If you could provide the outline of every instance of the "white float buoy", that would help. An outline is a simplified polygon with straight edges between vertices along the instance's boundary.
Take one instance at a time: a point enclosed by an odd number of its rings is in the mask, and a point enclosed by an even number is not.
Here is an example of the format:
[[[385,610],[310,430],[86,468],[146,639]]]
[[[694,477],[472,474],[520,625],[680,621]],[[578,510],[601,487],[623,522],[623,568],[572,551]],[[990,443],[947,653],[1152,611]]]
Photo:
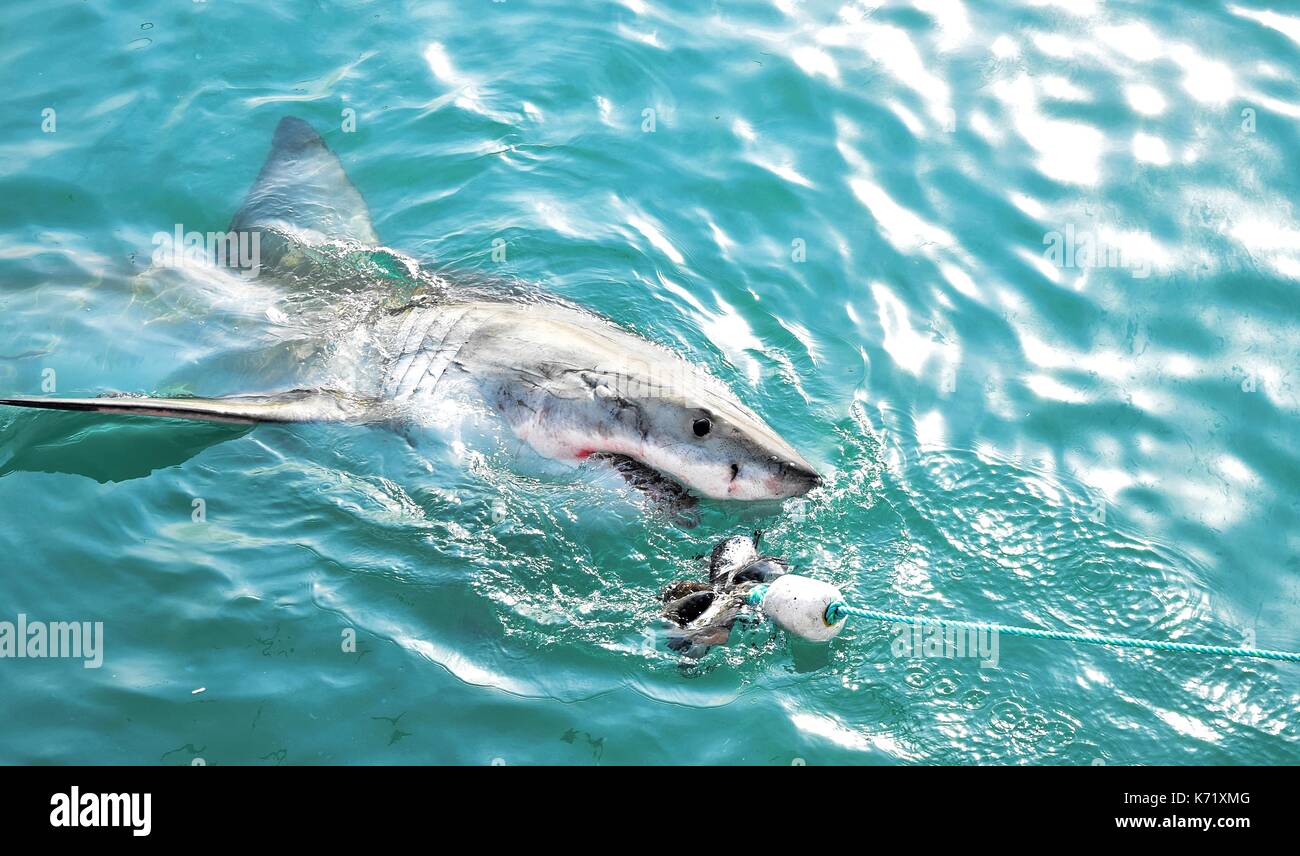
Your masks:
[[[759,609],[769,618],[786,631],[812,642],[826,642],[835,637],[844,626],[844,618],[830,625],[826,621],[826,610],[833,603],[842,602],[843,598],[838,588],[823,581],[786,573],[764,587],[757,588],[754,593],[760,595]]]

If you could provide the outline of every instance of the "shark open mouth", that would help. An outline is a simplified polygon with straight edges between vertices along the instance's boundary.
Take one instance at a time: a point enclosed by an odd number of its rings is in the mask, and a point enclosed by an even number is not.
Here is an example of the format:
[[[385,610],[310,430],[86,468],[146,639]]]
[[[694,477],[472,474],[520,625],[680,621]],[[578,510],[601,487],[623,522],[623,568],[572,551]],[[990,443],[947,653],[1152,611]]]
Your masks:
[[[698,499],[690,493],[684,485],[653,467],[627,455],[608,452],[599,452],[590,454],[590,458],[607,463],[621,475],[629,486],[640,492],[675,523],[691,529],[698,524]]]

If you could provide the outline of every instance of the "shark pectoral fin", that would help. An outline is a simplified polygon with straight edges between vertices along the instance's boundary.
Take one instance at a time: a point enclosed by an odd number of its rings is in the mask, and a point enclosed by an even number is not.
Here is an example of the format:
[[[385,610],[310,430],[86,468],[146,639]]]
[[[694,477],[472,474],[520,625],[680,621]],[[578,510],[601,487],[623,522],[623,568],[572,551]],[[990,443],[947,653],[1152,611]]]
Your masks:
[[[262,267],[289,264],[294,244],[312,246],[334,240],[347,241],[369,247],[377,245],[378,241],[366,203],[348,177],[338,158],[308,122],[287,115],[279,123],[275,131],[270,152],[254,184],[230,224],[230,232],[259,232],[263,234]]]
[[[180,465],[213,446],[242,436],[254,429],[251,425],[189,421],[158,424],[150,420],[121,420],[108,416],[28,411],[19,413],[0,434],[0,478],[15,472],[59,473],[84,476],[101,483],[119,482],[144,477],[158,470]]]
[[[46,398],[34,397],[0,398],[0,405],[69,411],[80,411],[173,418],[242,424],[357,421],[368,417],[375,409],[375,402],[325,390],[295,390],[281,393],[233,396],[218,398],[185,397],[181,398],[119,397],[84,398]]]
[[[684,486],[650,467],[628,456],[609,453],[595,453],[590,458],[608,462],[624,479],[627,484],[640,492],[674,523],[685,528],[692,528],[698,525],[697,498],[691,495]]]

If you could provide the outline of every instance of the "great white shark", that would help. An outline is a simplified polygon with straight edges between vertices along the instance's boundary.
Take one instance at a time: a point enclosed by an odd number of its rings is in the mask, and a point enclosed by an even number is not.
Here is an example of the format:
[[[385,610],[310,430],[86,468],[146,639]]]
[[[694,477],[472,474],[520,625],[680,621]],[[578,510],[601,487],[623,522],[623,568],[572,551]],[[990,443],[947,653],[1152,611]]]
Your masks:
[[[518,438],[544,457],[563,462],[605,461],[637,488],[677,513],[695,504],[689,490],[714,499],[747,500],[780,499],[804,494],[820,483],[815,468],[720,381],[677,353],[579,307],[454,287],[413,292],[404,302],[369,313],[358,331],[372,367],[333,372],[333,385],[276,392],[215,397],[13,397],[0,399],[1,405],[241,423],[388,422],[430,409],[450,389],[469,390],[499,414]],[[275,131],[271,152],[230,227],[230,232],[259,237],[261,274],[293,283],[316,272],[321,247],[380,247],[366,204],[336,157],[310,125],[295,117],[284,117]]]

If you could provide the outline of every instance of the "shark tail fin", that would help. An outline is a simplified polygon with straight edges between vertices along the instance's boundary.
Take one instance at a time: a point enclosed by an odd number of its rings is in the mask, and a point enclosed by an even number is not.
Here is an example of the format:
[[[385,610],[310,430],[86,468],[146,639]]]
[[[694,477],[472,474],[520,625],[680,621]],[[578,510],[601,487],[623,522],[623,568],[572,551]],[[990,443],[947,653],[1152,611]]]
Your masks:
[[[356,421],[365,418],[372,408],[373,402],[325,390],[294,390],[280,393],[207,398],[193,397],[165,398],[136,397],[63,398],[26,397],[0,398],[0,405],[47,409],[174,418],[240,424]]]

